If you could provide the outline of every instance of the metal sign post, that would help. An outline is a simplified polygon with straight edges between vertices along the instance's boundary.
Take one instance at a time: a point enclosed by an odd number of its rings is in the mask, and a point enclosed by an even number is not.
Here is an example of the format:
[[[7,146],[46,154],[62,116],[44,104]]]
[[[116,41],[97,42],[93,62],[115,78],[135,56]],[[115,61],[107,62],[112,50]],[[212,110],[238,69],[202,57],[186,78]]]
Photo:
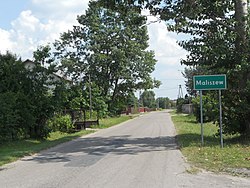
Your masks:
[[[221,148],[223,148],[223,139],[222,120],[222,113],[221,94],[221,90],[223,89],[227,89],[226,75],[199,75],[193,77],[194,90],[199,90],[200,94],[200,114],[201,132],[201,141],[202,147],[204,144],[204,137],[203,122],[202,95],[202,90],[219,90],[219,110],[220,112],[219,117],[220,135],[220,140]]]
[[[223,148],[223,138],[222,123],[222,111],[221,96],[221,90],[219,90],[219,111],[220,117],[219,117],[220,131],[220,138],[221,148]]]
[[[200,92],[200,117],[201,131],[201,144],[203,147],[204,143],[204,138],[203,123],[203,115],[202,100],[202,90],[198,91]]]

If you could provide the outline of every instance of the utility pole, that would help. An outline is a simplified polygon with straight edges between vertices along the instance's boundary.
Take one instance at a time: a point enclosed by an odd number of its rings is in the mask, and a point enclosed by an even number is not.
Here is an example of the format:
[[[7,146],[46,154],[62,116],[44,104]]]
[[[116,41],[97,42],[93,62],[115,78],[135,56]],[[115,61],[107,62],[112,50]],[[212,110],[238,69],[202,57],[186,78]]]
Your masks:
[[[180,84],[179,86],[178,99],[181,98],[183,98],[182,86]]]
[[[138,103],[138,111],[140,114],[140,107],[141,97],[140,99],[141,95],[141,90],[139,90],[139,94]]]
[[[90,120],[92,117],[92,95],[91,86],[91,82],[90,73],[89,75],[89,91],[90,105],[89,103],[90,107],[89,111],[90,109]]]

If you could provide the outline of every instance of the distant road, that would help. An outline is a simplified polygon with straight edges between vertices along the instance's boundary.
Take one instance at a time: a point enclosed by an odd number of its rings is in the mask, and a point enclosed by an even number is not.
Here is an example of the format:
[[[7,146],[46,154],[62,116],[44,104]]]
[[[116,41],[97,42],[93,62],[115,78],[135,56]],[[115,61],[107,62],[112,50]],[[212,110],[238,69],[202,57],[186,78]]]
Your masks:
[[[169,114],[165,111],[146,114],[122,124],[108,129],[102,130],[67,143],[62,144],[31,157],[27,157],[14,163],[7,165],[0,170],[0,187],[3,188],[93,188],[171,188],[180,187],[201,188],[205,187],[209,188],[246,187],[250,187],[250,179],[245,179],[222,175],[216,175],[207,172],[194,175],[186,173],[189,164],[186,164],[180,151],[179,151],[175,141],[175,130]]]

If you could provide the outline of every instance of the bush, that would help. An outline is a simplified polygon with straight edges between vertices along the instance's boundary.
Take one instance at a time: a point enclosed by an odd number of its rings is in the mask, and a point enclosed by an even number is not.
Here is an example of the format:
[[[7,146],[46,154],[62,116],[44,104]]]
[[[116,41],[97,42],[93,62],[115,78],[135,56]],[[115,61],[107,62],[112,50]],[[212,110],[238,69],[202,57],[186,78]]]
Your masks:
[[[49,134],[49,130],[44,123],[55,113],[54,101],[48,90],[50,70],[44,68],[37,63],[35,63],[36,66],[32,69],[26,69],[23,62],[14,55],[8,53],[5,55],[0,55],[0,118],[0,143],[15,140],[26,138],[30,138],[45,139]]]
[[[177,104],[176,102],[177,109],[177,113],[182,113],[182,105],[185,104],[185,99],[181,98],[180,98],[178,99],[177,100]]]
[[[59,131],[65,133],[69,133],[73,132],[74,128],[74,126],[71,120],[71,119],[70,115],[57,115],[55,116],[51,119],[48,121],[48,125],[55,133],[55,131]]]
[[[207,94],[202,96],[203,114],[203,122],[209,122],[213,121],[213,122],[217,121],[217,120],[219,116],[219,112],[218,99],[217,99],[211,94],[207,93]],[[194,109],[194,114],[196,118],[197,122],[200,122],[200,98],[199,96],[195,98],[192,101]]]

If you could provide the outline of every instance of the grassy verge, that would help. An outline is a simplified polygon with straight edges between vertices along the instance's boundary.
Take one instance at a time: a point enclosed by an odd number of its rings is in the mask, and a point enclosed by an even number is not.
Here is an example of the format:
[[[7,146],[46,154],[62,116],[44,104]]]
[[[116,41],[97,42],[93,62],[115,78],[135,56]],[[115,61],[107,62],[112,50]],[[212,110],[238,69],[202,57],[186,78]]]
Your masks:
[[[115,125],[119,124],[135,117],[134,115],[132,116],[128,116],[112,117],[104,119],[101,119],[100,121],[100,125],[98,126],[93,126],[93,128],[99,128],[101,129],[108,128]]]
[[[218,127],[212,123],[208,123],[204,124],[204,145],[205,146],[201,147],[200,124],[196,123],[194,116],[174,115],[172,113],[172,119],[175,125],[177,130],[178,136],[177,136],[180,147],[183,154],[187,159],[190,163],[197,167],[216,172],[226,172],[235,174],[239,174],[247,176],[250,176],[250,140],[244,140],[239,137],[235,136],[224,136],[224,147],[222,150],[220,147],[220,139],[217,135],[218,131]]]
[[[85,130],[71,134],[56,132],[51,133],[49,138],[45,140],[26,139],[24,140],[15,141],[7,143],[0,145],[0,166],[15,161],[20,158],[24,156],[31,155],[42,150],[52,147],[61,143],[66,142],[78,137],[94,132],[95,131],[86,130]]]
[[[45,140],[38,140],[30,139],[22,140],[6,143],[2,145],[0,145],[0,166],[17,160],[22,157],[29,155],[31,155],[40,151],[57,145],[61,143],[66,142],[81,136],[95,132],[92,130],[82,130],[82,131],[69,134],[57,132],[50,133],[50,137]],[[100,126],[97,128],[107,128],[128,120],[132,118],[130,116],[120,116],[122,117],[110,118],[100,120]]]

